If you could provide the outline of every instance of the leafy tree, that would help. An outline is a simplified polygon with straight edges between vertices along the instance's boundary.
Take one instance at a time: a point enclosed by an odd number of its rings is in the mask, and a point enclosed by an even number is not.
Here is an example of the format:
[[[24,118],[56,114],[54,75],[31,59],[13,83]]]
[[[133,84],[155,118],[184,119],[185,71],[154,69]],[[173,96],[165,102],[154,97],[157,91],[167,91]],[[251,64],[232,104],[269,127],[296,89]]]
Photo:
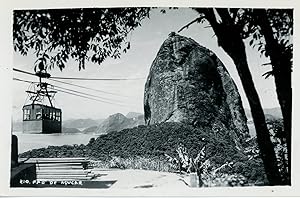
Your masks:
[[[284,132],[287,141],[289,178],[291,174],[291,123],[292,101],[291,73],[292,71],[293,45],[291,42],[291,37],[293,33],[293,14],[291,9],[279,9],[281,10],[274,9],[266,10],[262,9],[258,9],[253,11],[255,17],[254,18],[257,23],[259,27],[259,32],[263,37],[263,42],[259,39],[261,44],[264,42],[264,47],[261,47],[260,52],[266,56],[270,57],[271,62],[272,70],[266,73],[265,74],[266,78],[273,74],[275,82],[277,95],[283,116]],[[289,182],[290,185],[290,179]]]
[[[14,50],[26,56],[30,50],[34,50],[34,54],[37,56],[36,67],[41,67],[45,69],[57,66],[62,70],[65,66],[66,62],[71,58],[79,62],[79,69],[84,69],[86,61],[91,61],[98,64],[102,63],[107,57],[119,58],[122,52],[126,52],[130,47],[130,43],[127,38],[129,32],[140,25],[140,21],[148,16],[150,8],[83,8],[79,9],[19,10],[14,10],[13,38]]]
[[[284,129],[287,141],[289,157],[289,171],[290,173],[291,155],[291,116],[292,100],[291,77],[292,68],[293,50],[292,38],[293,32],[293,9],[229,9],[230,15],[235,17],[236,24],[240,27],[241,35],[246,39],[250,39],[249,44],[255,48],[264,56],[270,58],[271,62],[262,65],[271,65],[271,70],[262,75],[266,77],[274,76],[278,100],[280,105],[283,117]]]
[[[240,24],[236,17],[238,14],[238,9],[235,9],[233,14],[230,13],[229,9],[221,8],[214,9],[212,8],[194,8],[200,15],[197,21],[206,20],[209,22],[217,37],[219,46],[221,46],[227,54],[231,57],[235,64],[238,72],[250,106],[253,119],[257,134],[257,139],[261,153],[261,157],[264,163],[264,166],[270,185],[278,185],[282,183],[281,177],[278,170],[276,158],[272,142],[271,143],[269,132],[265,120],[263,109],[251,75],[247,61],[245,46],[243,40],[245,37],[243,30],[244,26]]]
[[[263,65],[271,65],[272,69],[264,74],[262,75],[267,78],[270,76],[274,76],[277,95],[283,116],[284,130],[285,137],[287,141],[289,179],[290,177],[291,167],[291,121],[292,99],[291,76],[292,69],[293,47],[291,40],[293,33],[293,9],[247,9],[231,8],[227,10],[232,20],[242,39],[250,39],[250,45],[256,48],[262,55],[270,58],[271,62]],[[200,22],[206,19],[202,12],[199,18],[196,19],[182,28],[181,30],[196,22]],[[289,180],[288,184],[290,184],[290,179]],[[219,14],[217,11],[215,14]]]

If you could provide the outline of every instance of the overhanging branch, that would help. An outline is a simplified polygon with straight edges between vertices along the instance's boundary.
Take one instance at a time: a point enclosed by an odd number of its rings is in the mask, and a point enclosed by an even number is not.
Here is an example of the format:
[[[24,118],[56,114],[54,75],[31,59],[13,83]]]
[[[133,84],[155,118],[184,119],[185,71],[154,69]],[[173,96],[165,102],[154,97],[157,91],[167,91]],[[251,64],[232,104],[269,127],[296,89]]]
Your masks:
[[[182,27],[182,28],[178,30],[178,34],[179,33],[183,30],[189,28],[189,26],[197,22],[197,23],[201,22],[201,19],[202,21],[205,17],[206,16],[201,16],[197,18],[192,21],[186,25]]]

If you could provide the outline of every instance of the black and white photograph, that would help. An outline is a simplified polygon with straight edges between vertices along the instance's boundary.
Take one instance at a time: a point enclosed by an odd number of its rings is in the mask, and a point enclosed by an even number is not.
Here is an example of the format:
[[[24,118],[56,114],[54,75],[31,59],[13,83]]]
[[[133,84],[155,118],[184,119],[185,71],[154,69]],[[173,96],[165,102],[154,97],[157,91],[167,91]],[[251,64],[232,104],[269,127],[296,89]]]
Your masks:
[[[229,192],[235,189],[267,189],[271,192],[281,193],[272,188],[281,187],[287,191],[295,186],[295,161],[294,98],[294,40],[295,8],[291,6],[282,7],[209,6],[196,5],[176,6],[137,6],[120,6],[88,6],[14,7],[11,11],[11,57],[12,61],[9,93],[11,113],[7,117],[10,127],[5,141],[9,143],[9,190],[37,190],[98,189],[110,196],[109,192],[143,192],[147,195],[161,195],[165,192],[182,192],[167,195],[185,195],[190,192],[200,196],[202,191],[225,189]]]

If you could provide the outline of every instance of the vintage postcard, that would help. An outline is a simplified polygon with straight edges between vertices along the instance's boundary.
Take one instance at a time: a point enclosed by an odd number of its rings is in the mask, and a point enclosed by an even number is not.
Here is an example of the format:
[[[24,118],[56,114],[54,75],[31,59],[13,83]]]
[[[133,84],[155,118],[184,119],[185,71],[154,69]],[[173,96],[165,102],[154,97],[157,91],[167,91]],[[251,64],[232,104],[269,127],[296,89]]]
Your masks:
[[[3,22],[5,58],[1,64],[2,104],[1,125],[2,133],[1,153],[3,157],[1,169],[5,176],[1,180],[1,195],[26,196],[65,196],[67,191],[69,196],[225,196],[299,196],[297,168],[299,161],[297,155],[299,136],[297,129],[297,57],[297,19],[299,12],[296,1],[273,1],[271,5],[261,2],[250,2],[234,1],[224,4],[220,1],[206,2],[202,1],[178,2],[132,2],[126,1],[97,3],[93,2],[41,2],[33,0],[26,2],[11,2],[2,10],[6,17]]]

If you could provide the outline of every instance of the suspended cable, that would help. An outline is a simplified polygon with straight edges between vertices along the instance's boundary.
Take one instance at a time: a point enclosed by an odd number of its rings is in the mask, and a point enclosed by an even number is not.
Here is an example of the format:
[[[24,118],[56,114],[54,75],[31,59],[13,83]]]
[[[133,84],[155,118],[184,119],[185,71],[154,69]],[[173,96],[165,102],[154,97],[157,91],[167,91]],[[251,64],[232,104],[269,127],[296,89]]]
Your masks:
[[[49,77],[52,79],[57,79],[72,80],[94,80],[99,81],[97,80],[102,81],[118,81],[133,80],[141,80],[146,78],[84,78],[68,77]]]
[[[101,100],[102,99],[98,99],[94,98],[81,95],[66,91],[58,89],[52,88],[53,90],[58,91],[72,95],[88,99],[97,101],[109,104],[121,106],[126,107],[128,107],[128,105],[126,105],[115,103],[110,102]]]
[[[71,89],[66,88],[55,85],[52,86],[65,90],[77,93],[86,95],[99,98],[107,100],[115,100],[117,102],[122,102],[119,100],[107,98],[100,96],[86,93],[78,91]]]
[[[106,98],[101,98],[102,97],[96,96],[96,95],[87,94],[88,93],[78,92],[79,91],[71,90],[71,89],[63,88],[63,87],[59,87],[60,89],[56,89],[56,88],[51,88],[52,90],[59,91],[59,92],[67,93],[67,94],[74,95],[74,96],[82,97],[82,98],[90,99],[90,100],[99,101],[99,102],[107,103],[107,104],[118,105],[119,106],[127,107],[132,105],[124,105],[125,104],[113,103],[113,102],[106,101],[101,99],[106,99]],[[23,79],[13,78],[13,80],[20,81],[20,82],[25,82],[31,84],[29,86],[31,86],[32,85],[32,83],[37,83],[37,82],[33,82],[33,81],[22,80]],[[83,94],[83,95],[79,95],[79,94],[72,93],[72,92],[80,93],[80,94]],[[59,86],[53,85],[54,87],[58,87]],[[65,89],[65,90],[61,90],[61,89]],[[65,90],[69,90],[69,91],[65,91]],[[92,96],[92,97],[88,97],[88,96]],[[96,98],[92,98],[92,97],[96,97]],[[72,91],[72,92],[69,92],[69,91]],[[84,95],[87,95],[87,96],[84,96]],[[100,99],[97,99],[100,98]],[[110,99],[109,100],[110,100]]]
[[[106,93],[106,94],[115,95],[115,96],[127,97],[127,98],[130,98],[128,96],[120,95],[121,94],[111,93],[111,92],[103,91],[103,90],[99,90],[99,89],[93,89],[93,88],[84,87],[84,86],[77,85],[72,83],[65,82],[57,80],[51,78],[56,78],[56,77],[50,77],[50,79],[47,80],[51,80],[56,82],[63,83],[63,84],[68,84],[68,85],[76,86],[81,88],[84,88],[85,89],[93,90],[93,91],[101,92],[101,93]],[[13,70],[18,72],[25,73],[25,74],[33,75],[33,76],[36,76],[36,74],[21,70],[20,69],[13,68]],[[64,78],[64,79],[74,79],[74,78]],[[115,79],[115,80],[122,80],[122,79]],[[109,79],[106,79],[106,80],[109,80]],[[113,80],[113,79],[110,79],[110,80]],[[127,80],[130,80],[130,79],[127,79]],[[102,79],[105,80],[105,79]],[[86,78],[87,79],[87,78]],[[124,79],[125,80],[125,79]]]
[[[60,80],[49,79],[49,80],[60,83],[69,85],[78,87],[86,89],[91,90],[98,92],[109,94],[111,95],[124,97],[128,98],[130,97],[118,94],[105,91],[97,89],[87,87],[71,83],[67,82],[59,81]]]
[[[36,76],[36,74],[25,71],[15,68],[13,68],[13,72],[14,71],[22,73],[31,75]]]
[[[92,80],[109,81],[116,81],[133,80],[141,80],[146,78],[85,78],[69,77],[60,77],[50,76],[49,78],[53,79],[57,79],[74,80]],[[32,73],[22,70],[15,68],[13,68],[13,72],[14,71],[27,74],[36,76],[36,74]]]
[[[96,95],[94,95],[78,91],[71,89],[65,88],[60,86],[54,85],[52,85],[52,86],[65,90],[81,94],[89,96],[95,97],[106,100],[110,100],[113,101],[113,100],[117,102],[122,102],[119,100],[115,99],[111,99],[103,97]],[[33,83],[37,83],[38,82],[34,82],[20,79],[16,78],[13,78],[13,80],[14,80],[22,82],[31,83],[29,84]]]
[[[36,82],[24,80],[17,78],[13,78],[13,80],[20,81],[20,82],[33,83],[39,83],[37,82]]]

